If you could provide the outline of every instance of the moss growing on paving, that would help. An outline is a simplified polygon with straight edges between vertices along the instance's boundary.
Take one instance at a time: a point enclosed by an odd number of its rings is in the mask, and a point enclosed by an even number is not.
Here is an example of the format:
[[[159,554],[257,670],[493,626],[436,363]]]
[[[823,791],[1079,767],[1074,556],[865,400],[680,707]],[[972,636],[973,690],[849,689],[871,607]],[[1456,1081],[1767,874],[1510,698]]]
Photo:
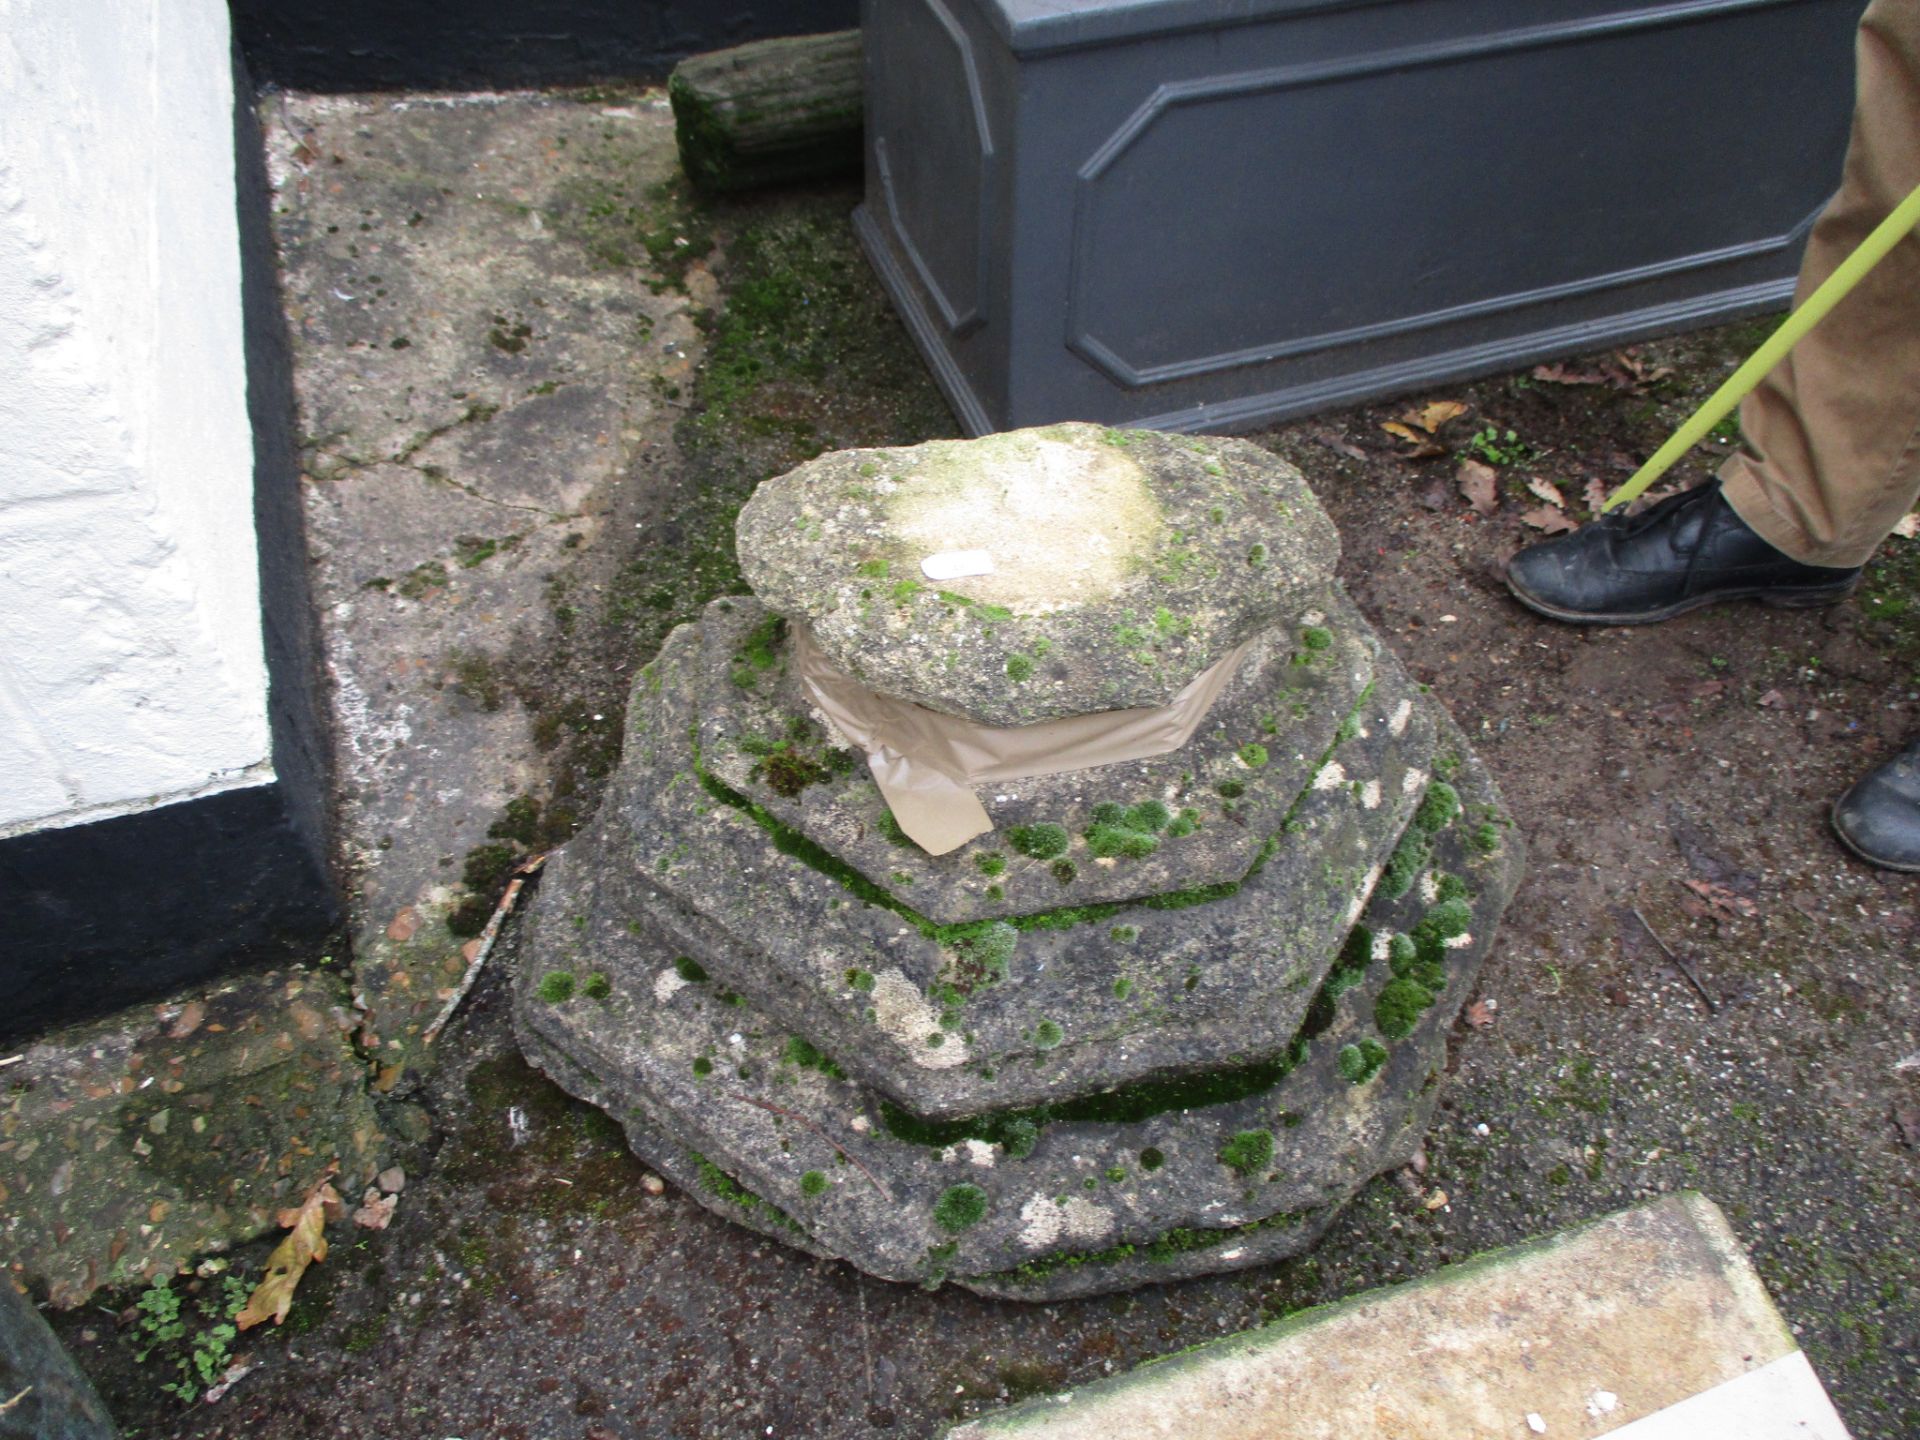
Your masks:
[[[745,1186],[701,1154],[689,1151],[688,1157],[696,1169],[701,1187],[709,1194],[731,1205],[743,1213],[756,1219],[772,1223],[803,1237],[807,1234],[806,1230],[786,1212]]]
[[[1138,1244],[1124,1243],[1098,1251],[1058,1254],[1037,1259],[1010,1270],[997,1273],[990,1278],[1021,1284],[1037,1284],[1060,1271],[1091,1265],[1114,1265],[1137,1257],[1154,1264],[1170,1264],[1185,1255],[1276,1229],[1295,1229],[1313,1217],[1314,1210],[1280,1212],[1244,1225],[1215,1229],[1180,1227],[1168,1230],[1152,1240]]]
[[[1336,1066],[1342,1077],[1352,1083],[1362,1084],[1374,1077],[1384,1065],[1389,1056],[1387,1048],[1372,1037],[1367,1037],[1356,1043],[1343,1046],[1336,1056]]]

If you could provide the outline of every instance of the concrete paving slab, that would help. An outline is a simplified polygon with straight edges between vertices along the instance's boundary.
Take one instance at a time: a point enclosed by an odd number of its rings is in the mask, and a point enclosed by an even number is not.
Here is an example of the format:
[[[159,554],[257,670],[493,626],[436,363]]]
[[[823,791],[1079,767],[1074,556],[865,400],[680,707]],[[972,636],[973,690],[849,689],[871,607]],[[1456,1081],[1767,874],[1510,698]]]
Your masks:
[[[101,1287],[139,1284],[272,1228],[277,1210],[294,1203],[332,1161],[339,1164],[341,1189],[364,1186],[386,1164],[393,1145],[364,1087],[364,1067],[348,1038],[355,1023],[339,976],[297,969],[244,976],[192,997],[40,1037],[7,1066],[0,1102],[0,1249],[17,1280],[43,1288],[57,1306],[78,1306]]]
[[[1848,1434],[1805,1354],[1797,1350],[1791,1354],[1612,1432],[1616,1440],[1711,1440],[1714,1436],[1732,1440],[1845,1440]]]
[[[953,1440],[1008,1436],[1103,1440],[1146,1436],[1214,1440],[1400,1440],[1428,1437],[1634,1435],[1635,1440],[1846,1436],[1846,1432],[1718,1207],[1698,1193],[1680,1192],[1560,1235],[1485,1256],[1396,1289],[1375,1292],[1210,1344],[1105,1381],[949,1430]]]
[[[715,297],[701,257],[710,244],[677,199],[672,119],[660,92],[624,96],[270,97],[262,103],[296,365],[307,519],[339,740],[342,832],[351,872],[356,995],[383,1090],[429,1057],[421,1033],[456,984],[498,890],[495,859],[476,877],[467,857],[499,842],[510,803],[552,805],[570,740],[617,734],[621,656],[600,657],[577,668],[607,674],[604,698],[570,684],[556,700],[533,677],[540,664],[571,643],[576,611],[594,626],[605,581],[630,558],[653,503],[670,484],[676,400],[703,346],[696,312]],[[534,850],[565,834],[520,823],[511,842]]]

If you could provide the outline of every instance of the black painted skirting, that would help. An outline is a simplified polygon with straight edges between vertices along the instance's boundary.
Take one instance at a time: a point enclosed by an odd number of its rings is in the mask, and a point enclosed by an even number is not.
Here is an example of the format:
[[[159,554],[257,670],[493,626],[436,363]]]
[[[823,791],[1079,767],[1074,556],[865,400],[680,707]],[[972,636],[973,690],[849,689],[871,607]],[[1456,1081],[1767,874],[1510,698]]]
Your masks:
[[[658,79],[686,55],[765,37],[837,30],[858,24],[858,0],[417,0],[230,0],[235,31],[256,80],[298,89],[339,92],[390,89],[523,88],[627,79]]]
[[[0,1040],[103,1014],[253,963],[315,957],[341,923],[342,906],[330,865],[329,751],[302,524],[291,368],[269,222],[269,192],[250,82],[236,47],[234,133],[249,415],[254,439],[254,515],[259,555],[274,782],[116,818],[0,840]]]
[[[254,447],[253,495],[273,762],[292,826],[323,869],[332,849],[330,713],[321,672],[322,641],[312,596],[304,527],[292,358],[271,224],[272,195],[251,78],[237,44],[232,53],[237,226],[239,237],[248,412]]]
[[[252,963],[314,957],[315,946],[340,920],[329,878],[296,823],[283,785],[275,783],[172,804],[142,813],[0,840],[0,896],[5,896],[5,943],[0,945],[0,1039],[12,1039],[53,1025],[103,1014]]]

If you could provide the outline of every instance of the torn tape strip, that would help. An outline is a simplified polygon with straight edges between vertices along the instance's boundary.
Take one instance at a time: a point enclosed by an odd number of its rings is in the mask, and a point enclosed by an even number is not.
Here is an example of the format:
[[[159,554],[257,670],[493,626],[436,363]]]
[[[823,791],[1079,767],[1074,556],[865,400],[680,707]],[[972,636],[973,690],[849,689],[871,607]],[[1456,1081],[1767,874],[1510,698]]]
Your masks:
[[[866,752],[870,770],[903,831],[929,854],[942,855],[995,828],[973,785],[1081,770],[1169,753],[1187,743],[1259,636],[1244,642],[1191,680],[1168,704],[1066,717],[1019,727],[992,727],[870,690],[826,659],[803,625],[791,623],[790,634],[797,673],[804,691],[845,737]]]

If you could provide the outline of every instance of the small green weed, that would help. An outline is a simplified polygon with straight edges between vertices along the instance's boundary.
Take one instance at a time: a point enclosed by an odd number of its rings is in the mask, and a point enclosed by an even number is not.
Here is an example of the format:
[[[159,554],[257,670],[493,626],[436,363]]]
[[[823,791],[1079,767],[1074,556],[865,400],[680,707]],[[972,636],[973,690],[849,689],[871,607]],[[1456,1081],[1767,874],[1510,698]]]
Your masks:
[[[137,1301],[135,1362],[145,1364],[152,1357],[177,1377],[161,1383],[160,1389],[189,1405],[216,1381],[231,1361],[231,1346],[238,1332],[233,1320],[246,1305],[251,1287],[238,1277],[228,1273],[213,1280],[189,1283],[185,1295],[172,1289],[172,1276],[158,1277]]]
[[[1497,427],[1489,425],[1476,432],[1467,439],[1465,447],[1469,453],[1495,466],[1509,466],[1525,464],[1535,456],[1534,448],[1525,441],[1512,429],[1501,430]]]

